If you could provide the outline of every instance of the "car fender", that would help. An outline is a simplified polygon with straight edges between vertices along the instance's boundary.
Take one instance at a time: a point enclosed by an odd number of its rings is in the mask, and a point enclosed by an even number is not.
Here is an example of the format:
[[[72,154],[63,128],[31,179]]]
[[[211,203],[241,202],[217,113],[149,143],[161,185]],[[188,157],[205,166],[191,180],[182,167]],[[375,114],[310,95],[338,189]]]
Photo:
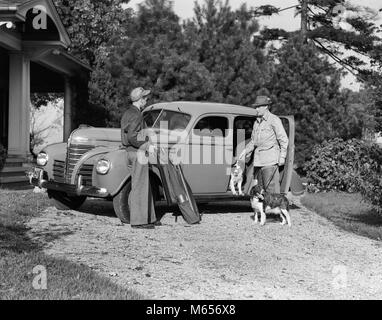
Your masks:
[[[102,188],[106,188],[111,197],[116,196],[131,177],[132,170],[132,166],[128,164],[128,154],[125,149],[119,149],[114,151],[107,153],[98,158],[98,160],[104,159],[109,161],[111,165],[110,169],[107,174],[103,175],[96,172],[96,169],[93,170],[93,183],[95,187]],[[158,168],[156,166],[152,165],[150,169],[150,175],[151,181],[155,183],[162,184]]]
[[[105,174],[100,174],[96,172],[96,168],[94,168],[93,173],[93,185],[99,188],[103,188],[107,189],[109,194],[113,197],[120,191],[130,177],[131,175],[131,166],[128,165],[128,154],[125,149],[120,148],[102,155],[98,160],[104,159],[109,161],[111,165],[109,171]]]
[[[76,184],[77,176],[79,172],[82,165],[87,162],[92,158],[97,157],[99,158],[100,155],[102,155],[106,154],[110,152],[110,147],[98,147],[96,148],[91,150],[83,155],[78,161],[73,169],[73,173],[71,179],[71,184]],[[95,163],[97,159],[94,159]]]
[[[49,158],[48,162],[45,166],[41,166],[37,165],[37,167],[41,168],[49,174],[53,174],[53,170],[54,160],[58,160],[65,161],[66,157],[66,148],[67,144],[65,143],[56,143],[45,147],[45,148],[40,151],[40,153],[43,152],[47,154]],[[53,176],[49,176],[49,178],[53,178]]]

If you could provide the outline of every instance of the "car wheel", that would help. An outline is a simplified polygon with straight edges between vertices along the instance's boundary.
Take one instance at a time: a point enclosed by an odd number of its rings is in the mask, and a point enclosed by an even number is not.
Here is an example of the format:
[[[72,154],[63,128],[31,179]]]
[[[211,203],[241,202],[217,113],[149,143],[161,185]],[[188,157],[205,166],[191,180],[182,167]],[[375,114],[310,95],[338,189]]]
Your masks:
[[[86,200],[86,196],[73,196],[66,194],[68,193],[52,190],[48,190],[48,195],[51,200],[52,204],[59,210],[75,210],[79,208],[85,201]]]
[[[129,180],[124,186],[121,190],[113,199],[113,204],[114,210],[117,216],[121,221],[122,223],[129,224],[130,222],[130,210],[128,202],[129,197],[131,190],[131,180]],[[160,199],[159,188],[158,184],[154,183],[152,185],[152,192],[154,201]]]

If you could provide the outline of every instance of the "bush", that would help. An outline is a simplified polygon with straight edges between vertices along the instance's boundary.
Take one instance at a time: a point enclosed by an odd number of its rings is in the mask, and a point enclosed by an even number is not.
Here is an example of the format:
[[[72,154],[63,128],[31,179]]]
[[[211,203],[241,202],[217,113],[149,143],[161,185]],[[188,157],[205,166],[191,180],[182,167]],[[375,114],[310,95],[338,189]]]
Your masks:
[[[377,147],[375,154],[372,155],[375,160],[372,165],[368,168],[364,168],[361,172],[362,182],[360,189],[360,191],[364,199],[372,204],[377,207],[378,211],[382,213],[382,147]]]
[[[0,142],[0,169],[1,171],[3,167],[7,156],[7,151]]]
[[[303,167],[307,174],[308,186],[308,191],[314,192],[325,191],[332,191],[359,192],[363,195],[364,199],[377,206],[382,208],[382,201],[381,197],[382,191],[382,175],[381,171],[382,161],[382,149],[376,144],[354,139],[346,141],[336,138],[315,147],[311,158]]]
[[[355,192],[360,190],[361,183],[360,170],[363,166],[369,164],[371,160],[369,156],[370,151],[370,147],[363,142],[355,139],[347,141],[337,138],[314,147],[311,159],[304,166],[307,176],[309,187],[318,191],[331,191],[333,190],[351,192]]]

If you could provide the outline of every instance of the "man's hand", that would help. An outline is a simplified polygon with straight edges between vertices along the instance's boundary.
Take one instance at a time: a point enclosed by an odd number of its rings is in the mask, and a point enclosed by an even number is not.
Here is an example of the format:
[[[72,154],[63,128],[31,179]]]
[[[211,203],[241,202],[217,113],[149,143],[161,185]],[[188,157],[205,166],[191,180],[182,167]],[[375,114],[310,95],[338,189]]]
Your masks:
[[[285,165],[285,158],[281,159],[280,158],[278,165],[278,166],[282,166]]]

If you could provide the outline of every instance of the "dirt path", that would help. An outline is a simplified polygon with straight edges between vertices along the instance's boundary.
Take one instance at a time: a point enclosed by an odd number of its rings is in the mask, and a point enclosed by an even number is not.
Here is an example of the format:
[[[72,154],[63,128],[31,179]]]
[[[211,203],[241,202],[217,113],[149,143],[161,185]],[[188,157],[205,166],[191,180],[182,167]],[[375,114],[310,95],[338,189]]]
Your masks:
[[[278,221],[269,219],[264,227],[256,226],[250,218],[252,214],[247,203],[214,204],[200,207],[204,214],[202,224],[189,227],[180,217],[176,224],[170,212],[162,218],[163,226],[152,230],[137,230],[121,224],[113,214],[112,203],[89,199],[80,211],[58,211],[52,207],[47,209],[42,217],[33,219],[29,224],[31,236],[45,242],[47,254],[87,265],[121,285],[134,289],[151,299],[371,299],[382,299],[382,243],[342,231],[323,218],[302,207],[296,197],[295,203],[299,208],[291,210],[293,227],[280,226]]]

